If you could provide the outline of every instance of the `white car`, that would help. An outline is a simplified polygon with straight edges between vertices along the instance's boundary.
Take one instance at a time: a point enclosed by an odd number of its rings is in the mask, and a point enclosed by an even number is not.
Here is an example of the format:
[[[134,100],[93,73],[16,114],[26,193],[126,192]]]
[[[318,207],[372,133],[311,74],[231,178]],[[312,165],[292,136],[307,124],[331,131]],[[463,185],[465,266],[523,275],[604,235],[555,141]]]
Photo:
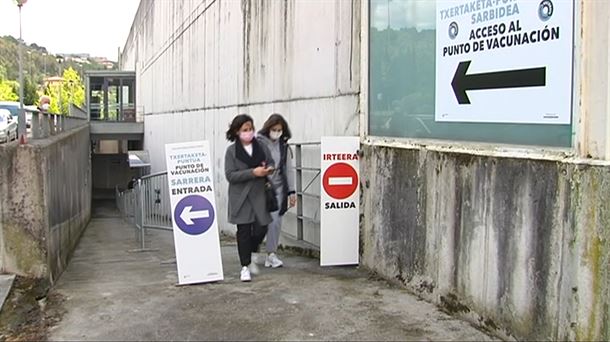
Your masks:
[[[17,119],[20,108],[20,104],[21,103],[17,102],[2,101],[1,103],[0,101],[0,109],[4,109],[9,110],[15,119],[16,117]],[[38,111],[36,107],[34,106],[24,106],[24,110],[26,117],[26,128],[30,128],[31,124],[32,112],[34,111]]]
[[[9,110],[5,109],[0,109],[0,142],[8,142],[17,139],[17,120],[13,116]]]

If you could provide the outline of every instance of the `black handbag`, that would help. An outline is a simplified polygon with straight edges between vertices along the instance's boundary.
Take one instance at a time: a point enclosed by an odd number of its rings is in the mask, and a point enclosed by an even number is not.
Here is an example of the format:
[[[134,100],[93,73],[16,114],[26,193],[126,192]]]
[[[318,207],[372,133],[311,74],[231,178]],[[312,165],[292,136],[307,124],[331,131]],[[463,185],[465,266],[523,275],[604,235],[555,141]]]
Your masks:
[[[277,199],[274,188],[271,182],[267,180],[265,183],[265,194],[267,211],[269,212],[273,212],[279,210],[279,207]]]

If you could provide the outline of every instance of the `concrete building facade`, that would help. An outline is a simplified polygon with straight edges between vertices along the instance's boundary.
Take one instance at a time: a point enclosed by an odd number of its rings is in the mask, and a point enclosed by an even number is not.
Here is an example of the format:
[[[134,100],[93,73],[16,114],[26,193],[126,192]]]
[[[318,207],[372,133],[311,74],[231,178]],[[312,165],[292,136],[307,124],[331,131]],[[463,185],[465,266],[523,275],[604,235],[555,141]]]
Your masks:
[[[557,10],[570,3],[573,8],[573,39],[570,52],[573,57],[571,78],[572,102],[569,125],[497,123],[439,123],[434,118],[434,90],[436,1],[398,0],[345,1],[341,0],[309,1],[195,0],[178,2],[142,1],[121,57],[122,69],[136,71],[138,104],[143,107],[145,126],[145,147],[150,153],[153,172],[164,170],[164,143],[204,139],[211,141],[219,212],[226,212],[227,199],[223,163],[226,141],[223,136],[234,114],[251,113],[259,127],[271,112],[283,113],[293,128],[295,142],[317,141],[324,135],[360,135],[362,145],[361,178],[362,199],[361,216],[362,264],[386,278],[396,280],[418,294],[497,333],[527,339],[597,340],[610,338],[610,200],[610,184],[609,27],[610,5],[605,1],[554,1]],[[305,164],[319,166],[319,157],[314,149],[305,154]],[[232,230],[224,215],[219,215],[221,230]],[[318,242],[320,232],[310,231],[307,240]],[[310,202],[306,208],[315,218],[317,206]],[[550,1],[540,1],[541,10]]]

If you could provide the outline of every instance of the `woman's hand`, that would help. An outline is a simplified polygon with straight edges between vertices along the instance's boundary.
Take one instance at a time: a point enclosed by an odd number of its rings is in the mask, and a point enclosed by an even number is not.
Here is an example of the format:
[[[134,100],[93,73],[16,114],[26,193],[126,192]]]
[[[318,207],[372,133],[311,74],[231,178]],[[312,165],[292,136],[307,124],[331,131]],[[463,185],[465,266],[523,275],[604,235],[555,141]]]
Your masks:
[[[296,204],[296,196],[295,194],[291,194],[289,197],[289,207],[294,207]]]
[[[273,167],[268,167],[260,166],[253,169],[253,174],[257,177],[265,177],[270,174],[273,173],[274,169]]]

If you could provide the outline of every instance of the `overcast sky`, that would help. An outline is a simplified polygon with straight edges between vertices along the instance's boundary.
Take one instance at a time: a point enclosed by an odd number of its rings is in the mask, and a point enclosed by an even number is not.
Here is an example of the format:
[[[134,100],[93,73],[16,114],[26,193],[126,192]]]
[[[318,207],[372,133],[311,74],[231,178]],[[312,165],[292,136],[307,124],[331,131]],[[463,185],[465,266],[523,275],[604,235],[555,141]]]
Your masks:
[[[140,0],[28,0],[22,10],[23,39],[27,44],[35,43],[46,48],[52,53],[88,53],[94,56],[106,57],[111,60],[117,61],[117,48],[123,48],[131,27]],[[0,0],[0,36],[11,35],[15,37],[19,37],[19,12],[14,0]]]

